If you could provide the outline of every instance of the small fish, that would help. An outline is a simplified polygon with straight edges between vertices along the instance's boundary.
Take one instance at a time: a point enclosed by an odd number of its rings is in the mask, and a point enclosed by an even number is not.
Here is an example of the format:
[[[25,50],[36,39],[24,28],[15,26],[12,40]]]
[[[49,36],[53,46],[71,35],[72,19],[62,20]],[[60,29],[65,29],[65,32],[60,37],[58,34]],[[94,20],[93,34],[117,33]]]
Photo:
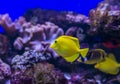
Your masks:
[[[109,53],[107,57],[105,57],[105,60],[98,63],[94,66],[97,70],[98,69],[103,72],[106,73],[113,75],[114,75],[118,74],[120,66],[120,65],[116,60],[115,56],[111,53],[110,54]]]
[[[107,55],[107,53],[102,49],[92,49],[92,51],[91,49],[85,58],[80,57],[76,60],[78,61],[86,64],[95,64],[104,60],[104,59]]]
[[[85,58],[89,50],[89,48],[80,49],[80,45],[78,40],[79,39],[71,36],[64,35],[59,37],[54,41],[54,43],[50,45],[50,49],[51,48],[54,50],[67,61],[70,62],[74,62],[79,56],[80,55],[84,58]]]

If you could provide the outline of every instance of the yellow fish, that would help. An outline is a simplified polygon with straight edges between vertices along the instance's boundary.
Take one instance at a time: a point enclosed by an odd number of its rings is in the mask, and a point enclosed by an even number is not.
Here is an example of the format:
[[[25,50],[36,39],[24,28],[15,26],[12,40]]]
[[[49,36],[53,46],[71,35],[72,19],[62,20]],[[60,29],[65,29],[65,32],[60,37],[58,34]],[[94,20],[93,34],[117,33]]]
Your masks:
[[[105,57],[105,60],[98,63],[94,66],[97,70],[98,69],[103,72],[106,73],[113,75],[114,75],[118,74],[120,66],[120,65],[116,60],[114,55],[112,54],[108,54],[108,57]]]
[[[83,58],[85,58],[89,50],[89,48],[80,49],[80,45],[78,39],[78,38],[73,37],[64,35],[59,37],[54,41],[54,43],[50,45],[50,49],[51,48],[56,51],[59,55],[63,57],[66,61],[71,62],[75,61],[79,56],[80,55],[82,55]]]
[[[78,58],[77,61],[87,64],[95,64],[104,60],[104,59],[107,55],[107,53],[102,49],[94,49],[90,50],[86,57],[84,59],[81,57]]]

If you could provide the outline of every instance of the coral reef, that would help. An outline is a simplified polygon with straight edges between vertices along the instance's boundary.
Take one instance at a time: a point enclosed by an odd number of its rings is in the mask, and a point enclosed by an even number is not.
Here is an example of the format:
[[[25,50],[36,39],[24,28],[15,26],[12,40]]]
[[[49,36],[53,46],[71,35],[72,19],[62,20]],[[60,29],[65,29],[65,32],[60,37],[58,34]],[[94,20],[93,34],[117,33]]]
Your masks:
[[[90,34],[94,35],[98,35],[102,37],[104,39],[102,40],[107,40],[113,38],[119,39],[120,37],[120,23],[119,25],[120,21],[120,9],[119,11],[120,7],[119,0],[114,1],[112,0],[106,0],[102,2],[101,2],[96,9],[92,9],[90,12],[90,18],[91,28],[89,32]]]
[[[56,25],[50,22],[45,22],[45,24],[40,24],[34,25],[29,22],[26,22],[25,18],[21,17],[18,18],[20,19],[16,19],[13,23],[11,20],[11,19],[8,14],[3,14],[5,15],[0,15],[0,25],[2,25],[5,30],[7,36],[9,37],[13,40],[12,42],[16,50],[21,50],[25,48],[25,49],[29,49],[30,47],[36,50],[40,50],[39,49],[41,50],[41,41],[45,41],[50,43],[56,38],[59,36],[64,34],[63,30]],[[14,36],[14,39],[11,38],[13,38]]]
[[[63,30],[61,29],[57,26],[52,23],[48,22],[44,23],[46,24],[38,25],[40,24],[33,26],[35,25],[33,25],[29,23],[25,23],[21,26],[23,26],[20,31],[19,37],[17,37],[14,43],[14,47],[18,50],[20,50],[24,48],[28,50],[29,49],[33,49],[37,51],[39,50],[39,51],[41,50],[43,46],[41,45],[41,41],[48,42],[50,44],[52,41],[53,40],[58,37],[58,36],[63,35]]]
[[[8,38],[4,35],[0,34],[0,56],[2,56],[6,54],[8,54],[9,46],[9,42]]]
[[[23,71],[27,70],[26,69],[31,67],[36,63],[45,61],[53,57],[51,56],[53,55],[51,55],[47,53],[41,53],[34,50],[29,50],[27,51],[21,55],[17,55],[12,59],[12,63],[10,64],[12,64],[12,68],[16,70],[17,69]]]
[[[94,63],[90,65],[85,64],[77,62],[69,63],[67,62],[56,53],[49,47],[52,42],[58,37],[65,34],[70,36],[77,37],[79,40],[80,44],[80,48],[82,48],[89,47],[90,49],[88,56],[91,60],[92,59],[100,58],[100,56],[104,57],[103,53],[94,51],[94,49],[99,48],[100,48],[106,51],[106,53],[113,53],[115,56],[118,62],[120,62],[120,52],[119,54],[120,48],[120,4],[120,0],[105,0],[101,2],[100,2],[97,8],[91,10],[90,13],[90,17],[72,12],[62,12],[46,10],[38,9],[34,9],[28,10],[25,14],[14,21],[12,21],[9,15],[9,14],[0,15],[0,26],[2,26],[5,31],[5,33],[4,34],[0,32],[0,84],[5,84],[3,83],[7,80],[5,79],[10,80],[11,84],[84,84],[119,84],[120,82],[120,72],[116,75],[110,75],[102,72],[94,68]]]
[[[18,71],[14,71],[11,76],[10,83],[13,84],[34,84],[34,81],[32,77],[28,75],[25,74],[25,72]]]
[[[17,22],[12,22],[11,17],[10,19],[9,14],[2,14],[4,15],[0,15],[0,24],[4,29],[7,36],[12,38],[16,37],[18,33],[17,33],[19,29],[19,27],[17,26],[19,26]]]
[[[7,78],[11,76],[11,69],[9,65],[5,63],[0,59],[0,80]]]
[[[46,63],[48,64],[37,64],[35,67],[35,71],[34,75],[35,73],[36,84],[67,84],[67,81],[64,76],[63,73],[62,73],[58,71],[54,70],[54,66],[50,64]]]
[[[20,84],[67,84],[67,81],[64,76],[63,73],[62,73],[59,71],[55,70],[54,66],[52,64],[46,63],[39,63],[35,65],[31,68],[27,69],[24,73],[24,74],[20,72],[22,71],[15,71],[17,72],[13,74],[12,76],[11,83],[13,84],[17,84],[15,83]],[[31,77],[31,81],[30,79]]]
[[[49,21],[55,24],[56,25],[57,25],[62,28],[63,28],[65,32],[69,27],[77,26],[78,27],[85,27],[89,26],[89,21],[88,17],[84,15],[71,12],[63,12],[65,11],[61,12],[55,11],[46,10],[36,9],[31,9],[33,10],[28,10],[24,15],[24,16],[29,23],[29,21],[32,22],[34,24],[40,23],[39,24],[43,23],[42,24],[46,22],[47,21]]]
[[[65,34],[70,36],[77,37],[79,40],[81,42],[85,40],[85,36],[87,35],[84,34],[84,30],[81,28],[76,27],[72,27],[68,29]]]

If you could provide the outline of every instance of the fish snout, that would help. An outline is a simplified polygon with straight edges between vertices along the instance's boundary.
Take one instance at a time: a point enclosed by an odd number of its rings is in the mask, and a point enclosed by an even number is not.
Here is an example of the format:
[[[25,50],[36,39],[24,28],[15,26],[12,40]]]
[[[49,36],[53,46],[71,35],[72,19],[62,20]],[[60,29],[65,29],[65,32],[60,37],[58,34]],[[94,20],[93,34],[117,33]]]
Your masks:
[[[54,47],[52,43],[50,46],[50,48],[52,48],[53,50]]]

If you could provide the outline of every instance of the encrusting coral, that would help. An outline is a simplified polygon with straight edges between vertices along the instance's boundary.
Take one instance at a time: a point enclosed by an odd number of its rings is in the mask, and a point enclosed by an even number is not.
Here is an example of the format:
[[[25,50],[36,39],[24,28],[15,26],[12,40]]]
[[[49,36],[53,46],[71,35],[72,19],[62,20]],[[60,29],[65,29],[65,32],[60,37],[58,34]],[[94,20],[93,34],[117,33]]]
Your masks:
[[[89,32],[90,34],[94,35],[98,35],[103,37],[104,39],[105,40],[110,37],[111,38],[115,38],[119,39],[120,37],[120,23],[119,25],[120,21],[120,7],[119,0],[114,0],[116,1],[110,0],[106,0],[102,2],[101,2],[96,9],[92,9],[90,12],[90,18],[91,28]]]
[[[14,71],[16,72],[12,75],[11,82],[13,84],[17,84],[15,83],[20,84],[27,84],[25,83],[30,84],[67,84],[67,81],[64,76],[62,72],[55,70],[54,66],[52,64],[46,63],[37,63],[39,64],[35,64],[32,68],[27,69],[24,73],[23,71],[23,75],[21,71]],[[18,72],[18,76],[17,74]]]
[[[11,68],[8,64],[4,63],[0,58],[0,80],[7,78],[9,78],[11,75]]]
[[[92,9],[90,12],[90,18],[85,16],[86,15],[79,14],[72,12],[62,12],[46,10],[37,9],[29,10],[24,14],[24,17],[20,17],[14,21],[12,21],[9,15],[9,14],[0,15],[0,26],[2,26],[5,31],[4,35],[0,34],[0,60],[0,74],[0,83],[2,83],[1,80],[3,81],[10,77],[12,78],[10,80],[11,84],[84,84],[82,83],[89,84],[118,84],[120,83],[119,78],[119,74],[114,76],[102,72],[98,70],[93,67],[95,65],[89,65],[81,63],[76,62],[70,63],[66,62],[63,58],[59,57],[58,56],[51,48],[49,48],[50,44],[58,37],[65,34],[71,36],[76,37],[79,39],[81,46],[80,48],[89,47],[90,49],[89,54],[87,55],[93,56],[89,59],[93,59],[99,56],[100,59],[100,53],[95,51],[93,55],[91,52],[92,49],[101,48],[107,52],[112,53],[114,53],[118,61],[120,61],[119,51],[120,43],[120,8],[120,0],[106,0],[102,2],[101,2],[96,9]],[[116,44],[118,44],[111,47],[115,49],[111,49],[110,41],[111,43]],[[107,47],[103,47],[104,44],[109,46]],[[70,75],[70,77],[68,76],[67,78],[66,73]],[[7,65],[9,60],[9,64],[12,66]],[[52,57],[58,57],[56,58],[52,59],[54,58]],[[12,69],[12,74],[11,72]]]
[[[35,68],[35,71],[34,76],[36,80],[35,79],[36,83],[37,84],[67,84],[67,81],[64,76],[63,73],[62,73],[59,71],[54,70],[54,66],[50,64],[46,63],[48,64],[39,64],[35,65],[34,70]]]
[[[26,52],[21,55],[17,55],[14,57],[13,57],[12,61],[11,65],[12,63],[12,68],[16,70],[17,69],[18,70],[25,71],[26,69],[31,67],[35,64],[39,62],[42,62],[47,60],[51,58],[52,58],[52,53],[50,54],[49,52],[49,55],[46,51],[46,53],[41,53],[37,51],[33,50],[27,50],[29,51],[24,51]]]
[[[4,35],[0,34],[0,56],[2,56],[6,54],[8,54],[9,46],[9,42],[8,38]]]
[[[28,75],[27,75],[23,72],[19,71],[15,71],[13,72],[12,70],[12,73],[10,81],[11,84],[34,84],[34,81],[32,76]]]

